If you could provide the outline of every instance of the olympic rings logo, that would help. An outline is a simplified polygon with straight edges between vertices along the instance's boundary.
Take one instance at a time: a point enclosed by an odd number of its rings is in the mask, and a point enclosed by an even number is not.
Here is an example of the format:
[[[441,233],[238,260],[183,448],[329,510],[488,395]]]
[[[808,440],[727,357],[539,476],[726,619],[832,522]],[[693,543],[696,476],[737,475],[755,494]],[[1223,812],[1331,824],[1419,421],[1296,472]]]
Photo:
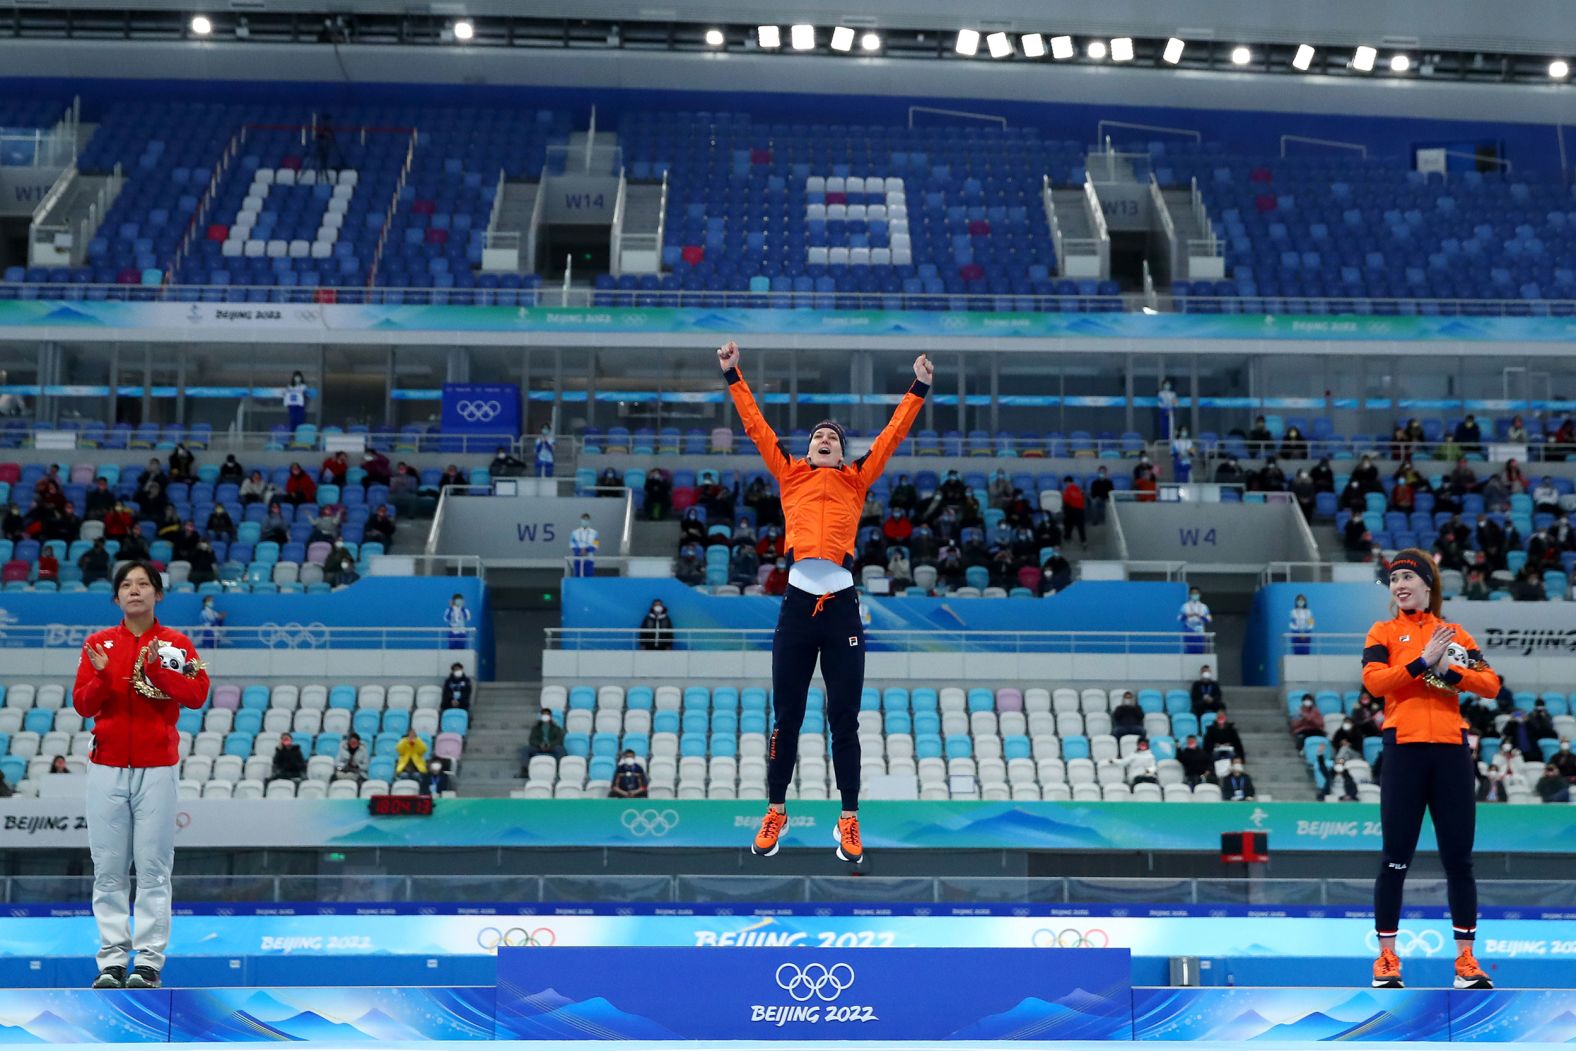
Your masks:
[[[475,423],[482,422],[490,422],[501,415],[503,407],[499,400],[483,401],[462,400],[455,405],[455,410],[460,417],[467,422]]]
[[[815,998],[830,1004],[853,984],[855,977],[852,967],[846,963],[838,963],[829,967],[816,961],[801,967],[791,961],[779,966],[775,973],[776,982],[794,1001],[805,1002]]]
[[[523,928],[515,927],[504,930],[494,927],[484,927],[477,934],[478,945],[485,951],[493,952],[502,947],[546,947],[556,944],[556,933],[548,928],[540,928],[529,931]]]
[[[675,809],[640,809],[632,808],[624,811],[621,816],[620,821],[623,828],[634,836],[659,838],[668,834],[678,826],[681,818]]]
[[[304,625],[299,622],[278,623],[269,621],[257,627],[259,641],[268,648],[313,649],[325,646],[328,641],[328,626],[318,620]]]
[[[1444,937],[1438,930],[1426,930],[1419,932],[1403,930],[1396,935],[1396,950],[1399,955],[1412,955],[1435,956],[1444,949]],[[1373,952],[1379,952],[1379,938],[1377,932],[1369,931],[1367,937],[1368,949]]]
[[[1098,929],[1083,931],[1075,929],[1065,929],[1057,932],[1045,927],[1035,931],[1032,937],[1032,945],[1037,948],[1105,948],[1110,946],[1110,937],[1105,931]]]

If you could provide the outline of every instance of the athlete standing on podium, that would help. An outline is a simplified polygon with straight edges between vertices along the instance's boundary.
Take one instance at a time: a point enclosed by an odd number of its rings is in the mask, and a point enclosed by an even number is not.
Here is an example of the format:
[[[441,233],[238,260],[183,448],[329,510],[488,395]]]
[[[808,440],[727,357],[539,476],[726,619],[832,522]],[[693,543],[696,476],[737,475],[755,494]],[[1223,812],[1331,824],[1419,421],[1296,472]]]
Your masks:
[[[786,822],[785,796],[793,775],[810,682],[818,659],[827,687],[827,716],[832,735],[832,757],[843,808],[836,832],[838,858],[859,864],[863,857],[857,813],[861,761],[857,730],[864,675],[864,635],[852,569],[860,517],[867,493],[912,426],[933,380],[933,366],[923,353],[913,361],[914,380],[890,420],[864,456],[848,461],[845,430],[831,419],[816,424],[803,458],[795,458],[766,422],[739,367],[740,349],[731,341],[718,350],[718,358],[743,425],[780,488],[786,530],[784,549],[791,570],[773,642],[774,727],[769,743],[768,809],[752,847],[756,854],[775,855]]]

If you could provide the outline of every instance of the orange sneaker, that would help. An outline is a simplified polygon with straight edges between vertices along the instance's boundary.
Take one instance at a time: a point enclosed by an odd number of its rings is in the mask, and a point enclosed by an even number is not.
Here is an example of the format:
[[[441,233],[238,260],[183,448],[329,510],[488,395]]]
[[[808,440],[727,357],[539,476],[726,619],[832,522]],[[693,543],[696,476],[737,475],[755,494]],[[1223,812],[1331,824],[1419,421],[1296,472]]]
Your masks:
[[[1390,988],[1399,989],[1404,987],[1401,975],[1401,962],[1393,950],[1383,949],[1373,966],[1372,988]]]
[[[787,816],[785,812],[769,808],[762,822],[759,830],[752,844],[752,852],[757,855],[768,856],[775,855],[779,848],[779,838],[787,823]]]
[[[856,864],[861,863],[863,858],[859,825],[857,816],[839,817],[834,838],[837,843],[836,853],[839,859]]]
[[[1492,980],[1482,970],[1470,948],[1461,952],[1456,959],[1454,985],[1458,989],[1493,989]]]

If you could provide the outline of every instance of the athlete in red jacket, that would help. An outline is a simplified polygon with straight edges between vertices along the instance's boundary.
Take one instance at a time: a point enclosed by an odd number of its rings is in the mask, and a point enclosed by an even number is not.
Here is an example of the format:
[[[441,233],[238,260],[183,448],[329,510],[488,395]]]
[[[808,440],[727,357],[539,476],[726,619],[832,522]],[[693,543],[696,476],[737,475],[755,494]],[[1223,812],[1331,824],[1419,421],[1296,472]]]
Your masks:
[[[73,706],[80,715],[94,720],[86,805],[90,849],[95,871],[92,904],[102,943],[96,958],[101,969],[94,988],[157,988],[170,934],[171,886],[177,804],[178,720],[181,708],[201,708],[208,694],[209,679],[188,637],[156,622],[153,608],[164,596],[160,574],[146,561],[123,562],[114,575],[115,601],[124,616],[120,625],[92,634],[86,641],[73,688]],[[129,875],[133,861],[138,872],[136,941],[132,938]],[[137,967],[127,975],[131,952],[137,953]]]

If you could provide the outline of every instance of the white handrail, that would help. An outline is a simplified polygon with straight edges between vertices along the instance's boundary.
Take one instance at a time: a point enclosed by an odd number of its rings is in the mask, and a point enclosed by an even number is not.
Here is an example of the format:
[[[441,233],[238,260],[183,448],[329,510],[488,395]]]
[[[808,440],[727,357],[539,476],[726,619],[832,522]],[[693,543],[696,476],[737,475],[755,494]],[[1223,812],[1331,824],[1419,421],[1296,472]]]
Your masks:
[[[1195,224],[1204,236],[1199,238],[1189,240],[1189,255],[1200,255],[1217,256],[1222,254],[1222,248],[1208,218],[1207,206],[1204,201],[1195,175],[1190,181],[1191,189],[1190,201]]]
[[[486,232],[489,236],[495,232],[503,204],[506,190],[506,170],[500,166],[496,187],[495,198],[490,214]]]
[[[1356,143],[1295,135],[1281,135],[1280,140],[1280,155],[1282,159],[1286,159],[1286,147],[1288,142],[1301,142],[1309,144],[1358,151],[1362,159],[1366,160],[1368,156],[1368,150],[1366,146]]]
[[[1043,178],[1042,198],[1047,217],[1057,263],[1058,271],[1063,270],[1065,263],[1065,259],[1063,247],[1063,234],[1055,207],[1051,183],[1048,173]]]
[[[1097,125],[1097,142],[1106,138],[1105,129],[1109,127],[1148,131],[1187,136],[1198,142],[1202,142],[1202,133],[1194,129],[1110,120],[1101,120]]]
[[[522,263],[522,269],[529,273],[534,273],[537,254],[538,233],[543,212],[546,192],[546,180],[545,173],[537,182],[532,211],[528,223],[525,240],[526,250],[525,257]]]
[[[1179,265],[1182,247],[1178,242],[1174,222],[1155,174],[1151,171],[1149,179],[1149,191],[1153,210],[1158,217],[1169,247],[1169,278],[1176,281],[1181,275],[1182,269]],[[1144,268],[1148,305],[1152,310],[1158,305],[1146,259]]]
[[[597,113],[596,106],[593,105],[589,121],[585,149],[585,172],[589,174],[591,170],[592,159],[596,134],[596,123]]]
[[[377,276],[401,193],[408,179],[413,163],[414,153],[419,141],[419,129],[412,128],[400,174],[391,195],[368,274],[366,288],[370,290],[375,287]]]
[[[908,111],[908,128],[914,129],[914,116],[918,112],[960,117],[996,123],[1005,129],[1009,126],[1006,118],[1001,116],[976,112],[924,106],[909,106]]]
[[[1098,194],[1091,177],[1086,169],[1083,187],[1086,205],[1090,214],[1092,226],[1095,232],[1100,260],[1100,277],[1105,280],[1110,274],[1110,240],[1108,227],[1099,201]]]
[[[572,284],[573,253],[566,255],[566,262],[562,284],[562,294],[561,305],[566,307],[570,305],[570,297]]]
[[[662,185],[659,203],[659,216],[656,237],[657,272],[661,274],[662,264],[661,257],[665,234],[666,209],[669,191],[669,172],[665,169],[663,173]]]
[[[609,271],[613,277],[621,276],[622,270],[623,225],[625,216],[627,181],[625,170],[621,166],[619,176],[610,228],[610,248]]]

